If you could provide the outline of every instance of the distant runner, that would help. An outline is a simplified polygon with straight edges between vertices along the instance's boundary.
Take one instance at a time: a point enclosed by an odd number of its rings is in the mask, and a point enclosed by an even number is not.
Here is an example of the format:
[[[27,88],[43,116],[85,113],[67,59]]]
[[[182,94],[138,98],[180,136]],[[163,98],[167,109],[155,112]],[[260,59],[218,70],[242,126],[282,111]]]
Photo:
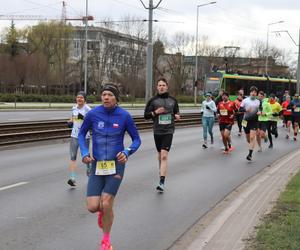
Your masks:
[[[249,146],[249,152],[246,158],[249,161],[251,161],[254,148],[255,148],[256,136],[258,125],[258,117],[257,113],[259,109],[260,103],[260,101],[256,99],[257,94],[258,90],[254,85],[250,89],[250,96],[244,99],[241,104],[240,108],[240,112],[244,112],[244,115],[242,123],[246,136],[247,141]]]
[[[78,135],[83,122],[86,115],[90,110],[91,109],[86,103],[86,96],[85,92],[81,91],[80,90],[77,94],[76,99],[76,105],[73,106],[72,111],[72,116],[70,120],[68,122],[68,126],[72,129],[70,143],[70,160],[69,167],[70,177],[68,181],[67,182],[71,187],[75,187],[76,185],[76,181],[77,175],[76,171],[77,167],[76,158],[77,160],[77,154],[79,146],[78,141]],[[86,139],[86,143],[87,147],[89,146],[90,136],[89,132],[88,134],[87,132]],[[87,165],[87,169],[86,171],[88,176],[90,173],[90,164],[86,164]]]
[[[160,192],[164,192],[165,184],[165,179],[167,174],[168,164],[168,153],[171,148],[173,136],[175,129],[175,120],[180,120],[179,108],[177,100],[173,97],[169,95],[168,90],[168,81],[164,78],[160,78],[157,82],[157,95],[150,99],[145,107],[144,118],[153,120],[153,125],[154,137],[156,148],[158,153],[159,171],[159,183],[156,189]]]
[[[234,123],[234,115],[237,109],[236,108],[235,103],[229,100],[229,94],[225,91],[222,96],[223,101],[219,102],[217,109],[218,116],[219,120],[219,125],[222,137],[222,140],[224,145],[224,149],[223,153],[227,155],[230,151],[234,150],[234,148],[231,143],[231,137],[230,137],[232,126]]]

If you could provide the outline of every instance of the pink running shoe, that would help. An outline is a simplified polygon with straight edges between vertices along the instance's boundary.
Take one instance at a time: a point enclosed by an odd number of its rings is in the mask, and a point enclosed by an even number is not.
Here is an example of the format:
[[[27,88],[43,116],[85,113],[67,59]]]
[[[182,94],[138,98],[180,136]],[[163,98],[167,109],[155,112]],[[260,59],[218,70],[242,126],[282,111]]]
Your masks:
[[[103,241],[102,239],[101,246],[100,250],[113,250],[112,245],[111,246],[110,242],[106,241]]]
[[[98,224],[99,228],[103,229],[101,228],[103,228],[102,217],[102,212],[99,211],[98,214]]]
[[[231,151],[235,150],[235,147],[231,146],[228,150],[229,152],[233,152]]]

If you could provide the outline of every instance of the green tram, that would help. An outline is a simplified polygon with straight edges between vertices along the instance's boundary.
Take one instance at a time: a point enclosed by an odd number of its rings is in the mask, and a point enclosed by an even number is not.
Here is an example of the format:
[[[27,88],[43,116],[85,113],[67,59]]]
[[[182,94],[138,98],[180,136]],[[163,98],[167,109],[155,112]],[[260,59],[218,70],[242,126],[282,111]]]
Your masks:
[[[296,93],[296,85],[297,81],[295,79],[279,78],[262,76],[258,76],[235,74],[230,74],[219,71],[206,74],[204,82],[204,93],[209,92],[216,96],[217,96],[220,89],[223,89],[229,93],[231,99],[234,99],[236,97],[238,90],[243,89],[245,94],[248,95],[250,87],[254,85],[260,90],[264,91],[268,95],[273,92],[277,97],[283,96],[285,90],[289,90],[290,94],[293,95]]]

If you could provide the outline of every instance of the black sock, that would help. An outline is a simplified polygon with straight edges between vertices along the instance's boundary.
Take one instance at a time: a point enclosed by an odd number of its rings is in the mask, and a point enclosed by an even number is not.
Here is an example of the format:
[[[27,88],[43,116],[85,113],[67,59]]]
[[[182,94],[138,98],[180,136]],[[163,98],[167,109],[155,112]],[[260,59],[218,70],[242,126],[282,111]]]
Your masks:
[[[253,150],[249,150],[249,156],[252,157]]]
[[[160,184],[164,184],[165,180],[165,176],[160,176]]]

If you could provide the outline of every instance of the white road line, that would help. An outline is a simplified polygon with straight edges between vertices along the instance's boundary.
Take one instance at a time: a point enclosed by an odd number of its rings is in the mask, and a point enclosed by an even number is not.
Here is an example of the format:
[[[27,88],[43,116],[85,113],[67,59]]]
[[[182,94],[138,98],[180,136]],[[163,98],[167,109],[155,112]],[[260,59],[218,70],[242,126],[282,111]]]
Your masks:
[[[0,191],[6,190],[11,188],[16,187],[23,185],[28,184],[28,182],[20,182],[15,184],[14,184],[2,187],[0,187]]]

